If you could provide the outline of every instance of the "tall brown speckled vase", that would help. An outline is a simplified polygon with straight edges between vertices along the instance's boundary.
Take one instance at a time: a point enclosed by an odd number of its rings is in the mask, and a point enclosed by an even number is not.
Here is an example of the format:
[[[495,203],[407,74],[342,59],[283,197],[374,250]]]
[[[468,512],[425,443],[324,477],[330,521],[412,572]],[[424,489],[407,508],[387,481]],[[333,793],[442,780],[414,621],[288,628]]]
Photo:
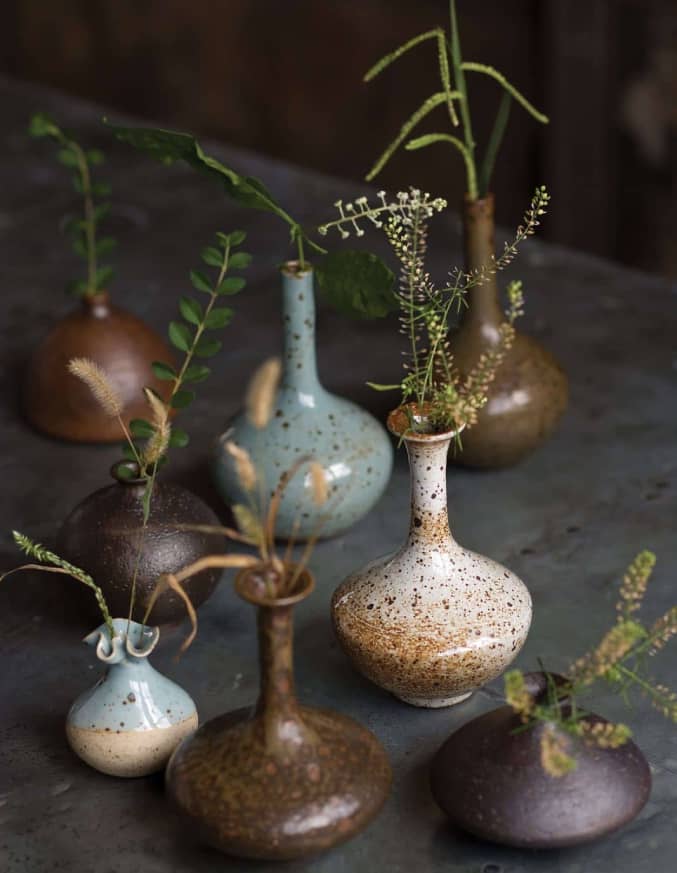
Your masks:
[[[200,839],[232,856],[273,860],[298,858],[320,852],[357,834],[378,813],[391,787],[391,770],[385,752],[373,734],[349,718],[331,711],[300,706],[295,696],[292,655],[292,608],[310,594],[315,584],[308,570],[302,573],[289,597],[270,599],[261,575],[245,570],[236,579],[236,589],[243,598],[258,607],[260,667],[260,697],[254,710],[239,710],[211,720],[178,747],[167,768],[167,787],[171,797]]]
[[[477,423],[463,435],[463,451],[454,454],[454,463],[480,468],[499,468],[515,464],[536,449],[550,436],[566,407],[568,399],[568,381],[563,371],[551,355],[533,338],[517,332],[514,344],[502,364],[490,388],[488,402],[480,412]],[[450,342],[459,372],[467,375],[484,352],[499,341],[499,328],[504,316],[499,299],[496,276],[470,290],[468,304],[462,315],[460,326]],[[476,269],[488,264],[494,252],[494,209],[493,194],[483,199],[465,200],[463,219],[466,269]]]
[[[38,429],[52,436],[71,441],[99,443],[120,441],[121,437],[118,421],[105,413],[87,386],[67,370],[68,360],[78,357],[89,358],[103,368],[124,403],[123,417],[127,420],[147,417],[147,407],[142,388],[149,386],[162,396],[166,395],[169,383],[157,380],[151,366],[153,361],[171,361],[173,356],[166,344],[152,329],[130,313],[111,305],[107,293],[101,292],[94,296],[83,298],[79,307],[60,321],[38,347],[30,361],[24,386],[23,403],[27,418]]]

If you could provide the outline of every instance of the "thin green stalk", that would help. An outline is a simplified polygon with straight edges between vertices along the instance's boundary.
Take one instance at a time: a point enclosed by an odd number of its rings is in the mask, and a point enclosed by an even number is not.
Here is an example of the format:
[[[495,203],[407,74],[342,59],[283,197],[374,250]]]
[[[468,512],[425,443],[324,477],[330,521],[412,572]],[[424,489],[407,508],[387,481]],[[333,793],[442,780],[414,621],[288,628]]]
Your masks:
[[[74,141],[66,140],[67,146],[75,153],[81,178],[84,204],[84,226],[87,254],[87,291],[86,296],[93,297],[96,293],[97,259],[96,253],[94,209],[91,182],[91,176],[87,160],[82,148]]]
[[[480,169],[479,178],[479,195],[483,198],[487,196],[498,152],[509,120],[512,98],[506,91],[502,96],[486,150],[485,156]]]
[[[477,175],[474,157],[475,143],[473,138],[471,117],[470,113],[467,89],[464,73],[457,19],[455,0],[450,0],[450,16],[451,34],[450,47],[455,88],[461,93],[460,109],[464,139],[474,171],[467,179],[469,197],[475,201],[478,196],[478,191],[476,179]]]

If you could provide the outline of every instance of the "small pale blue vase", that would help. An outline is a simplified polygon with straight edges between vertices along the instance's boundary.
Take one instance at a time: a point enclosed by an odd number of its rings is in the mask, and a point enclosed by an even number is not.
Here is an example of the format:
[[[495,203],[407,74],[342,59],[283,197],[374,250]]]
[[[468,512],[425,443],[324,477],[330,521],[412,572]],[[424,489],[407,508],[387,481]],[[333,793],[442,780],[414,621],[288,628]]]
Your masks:
[[[231,505],[249,502],[239,483],[233,462],[223,446],[230,440],[248,450],[258,470],[263,472],[266,490],[270,494],[284,474],[302,457],[310,456],[324,467],[329,495],[326,505],[320,508],[314,504],[311,476],[307,468],[301,468],[286,488],[277,519],[276,536],[282,539],[294,538],[303,540],[313,536],[330,537],[344,532],[369,512],[383,494],[392,470],[393,450],[390,438],[384,428],[372,415],[353,403],[328,392],[318,380],[315,344],[315,306],[312,269],[299,271],[297,262],[289,262],[282,267],[284,334],[283,372],[272,419],[265,429],[257,431],[241,412],[219,439],[214,466],[216,484],[224,500]]]
[[[180,741],[197,728],[198,718],[195,704],[185,691],[154,669],[147,659],[159,640],[159,630],[127,619],[113,619],[116,636],[112,639],[105,624],[84,638],[84,642],[95,648],[97,657],[107,666],[106,672],[95,686],[78,697],[68,713],[66,724],[67,738],[74,752],[89,765],[106,774],[124,777],[142,776],[161,770]]]

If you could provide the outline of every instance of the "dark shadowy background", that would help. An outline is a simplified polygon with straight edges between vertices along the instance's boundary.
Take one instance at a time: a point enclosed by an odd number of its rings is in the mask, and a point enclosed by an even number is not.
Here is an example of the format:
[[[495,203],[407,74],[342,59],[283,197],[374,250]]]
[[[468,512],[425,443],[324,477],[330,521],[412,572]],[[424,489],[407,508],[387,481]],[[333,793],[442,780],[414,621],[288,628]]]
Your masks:
[[[0,36],[0,71],[102,102],[110,106],[340,176],[360,178],[406,117],[437,87],[434,44],[422,45],[370,86],[360,83],[364,71],[381,55],[413,35],[447,20],[447,0],[80,0],[3,0]],[[519,219],[536,183],[546,182],[554,199],[545,227],[545,237],[663,274],[677,276],[675,180],[677,176],[677,5],[674,0],[458,0],[465,57],[497,66],[553,119],[544,129],[515,105],[494,181],[500,221],[513,226]],[[440,144],[422,152],[400,154],[381,177],[384,188],[417,184],[456,203],[463,193],[461,157]],[[483,143],[499,99],[498,85],[470,74],[477,141]],[[420,127],[420,132],[446,128],[443,107]]]

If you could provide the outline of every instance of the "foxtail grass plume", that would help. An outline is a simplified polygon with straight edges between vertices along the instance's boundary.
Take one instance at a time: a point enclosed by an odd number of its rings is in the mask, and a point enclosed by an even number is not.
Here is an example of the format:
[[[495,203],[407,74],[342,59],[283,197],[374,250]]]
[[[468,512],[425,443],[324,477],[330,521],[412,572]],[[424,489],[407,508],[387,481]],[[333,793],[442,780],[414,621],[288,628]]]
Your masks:
[[[243,489],[248,492],[252,492],[256,486],[257,480],[257,474],[249,452],[242,448],[232,441],[228,440],[225,444],[225,450],[233,459],[237,476],[240,484]]]
[[[274,403],[281,372],[281,364],[279,358],[270,358],[261,365],[254,374],[247,390],[245,404],[247,416],[252,425],[258,429],[262,429],[266,427],[272,415]]]
[[[90,389],[104,411],[113,418],[120,417],[123,411],[124,405],[121,397],[111,383],[105,371],[92,360],[85,358],[72,358],[67,365],[70,373],[83,381]]]
[[[168,450],[171,433],[171,427],[169,423],[169,409],[162,399],[150,388],[144,388],[144,394],[151,411],[151,422],[154,428],[154,433],[148,440],[144,448],[141,459],[144,467],[148,468],[158,463]]]

